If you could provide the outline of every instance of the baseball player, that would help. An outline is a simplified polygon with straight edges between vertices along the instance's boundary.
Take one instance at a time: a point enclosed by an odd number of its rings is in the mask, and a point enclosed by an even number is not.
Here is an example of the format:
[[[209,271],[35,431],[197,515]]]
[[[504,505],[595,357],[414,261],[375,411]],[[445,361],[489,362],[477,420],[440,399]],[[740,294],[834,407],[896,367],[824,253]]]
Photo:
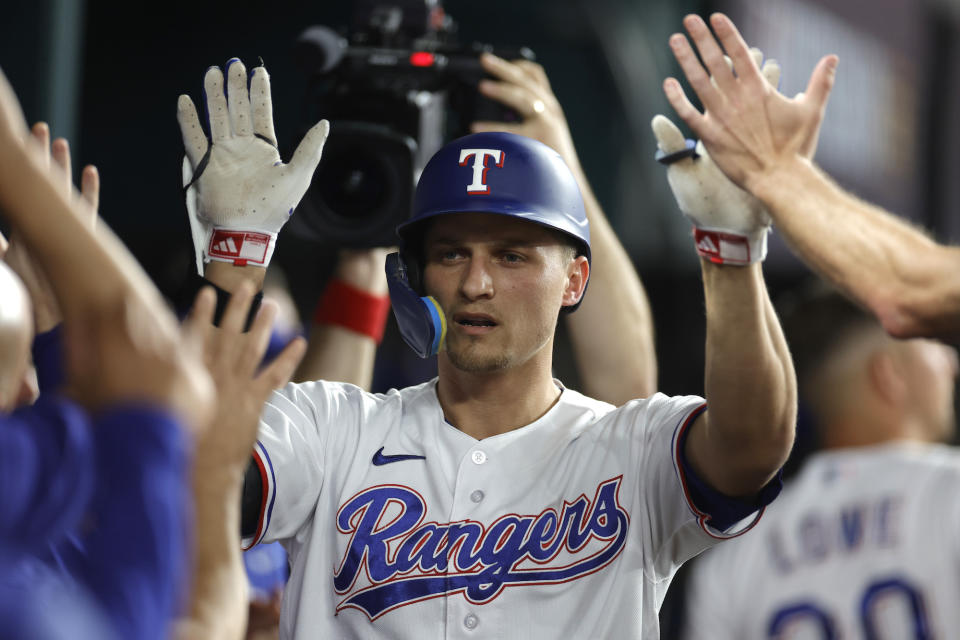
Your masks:
[[[764,638],[859,639],[954,637],[960,625],[960,549],[956,537],[960,526],[960,451],[938,443],[950,438],[954,429],[953,398],[958,359],[953,349],[921,338],[900,342],[889,338],[877,321],[835,293],[810,297],[784,321],[791,346],[796,354],[801,402],[812,412],[822,450],[810,457],[752,534],[708,552],[694,564],[689,593],[686,637],[747,640]]]
[[[286,638],[603,637],[659,637],[657,610],[677,566],[716,542],[749,529],[779,490],[777,471],[792,446],[795,394],[792,365],[759,269],[767,225],[756,217],[692,217],[700,244],[716,243],[702,261],[707,317],[706,399],[657,395],[616,408],[565,388],[551,376],[552,343],[558,315],[575,310],[587,288],[591,256],[588,224],[575,180],[556,152],[534,140],[507,133],[478,133],[449,143],[432,158],[420,177],[411,219],[399,228],[401,250],[386,261],[391,299],[403,337],[420,356],[438,353],[438,378],[415,387],[372,395],[348,384],[317,382],[289,385],[266,402],[245,492],[244,527],[247,545],[280,539],[290,554],[293,569],[283,604],[281,635]],[[196,219],[208,227],[198,248],[207,278],[228,292],[238,282],[260,282],[278,230],[308,183],[311,169],[297,182],[308,153],[321,145],[307,139],[288,167],[279,161],[261,105],[266,72],[255,69],[247,102],[245,70],[237,60],[228,66],[229,105],[220,69],[208,70],[205,85],[212,132],[205,140],[192,102],[181,97],[180,112]],[[271,175],[287,181],[283,194],[271,192]]]

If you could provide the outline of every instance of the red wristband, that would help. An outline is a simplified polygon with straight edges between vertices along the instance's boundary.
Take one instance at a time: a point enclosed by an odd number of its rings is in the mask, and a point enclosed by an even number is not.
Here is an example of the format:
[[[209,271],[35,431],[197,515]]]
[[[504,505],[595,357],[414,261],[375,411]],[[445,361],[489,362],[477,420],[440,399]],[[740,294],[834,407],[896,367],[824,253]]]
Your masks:
[[[361,290],[338,279],[333,279],[329,283],[315,310],[313,320],[314,324],[326,324],[340,326],[370,337],[379,344],[382,339],[390,306],[389,295],[377,296]]]

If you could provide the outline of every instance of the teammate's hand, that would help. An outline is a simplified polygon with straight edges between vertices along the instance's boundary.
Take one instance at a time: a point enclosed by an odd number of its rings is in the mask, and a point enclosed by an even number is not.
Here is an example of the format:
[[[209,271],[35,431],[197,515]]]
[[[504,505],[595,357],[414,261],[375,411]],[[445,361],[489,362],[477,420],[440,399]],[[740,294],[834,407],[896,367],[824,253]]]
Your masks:
[[[45,274],[32,256],[21,238],[16,232],[12,235],[9,251],[4,259],[23,281],[29,293],[34,311],[34,324],[36,333],[42,333],[50,330],[62,321],[62,314],[52,288]],[[72,171],[69,144],[65,139],[59,138],[50,143],[50,132],[47,123],[39,122],[32,127],[33,138],[42,150],[42,156],[46,166],[50,168],[51,150],[54,165],[60,171],[65,189],[71,194],[75,193],[71,187]],[[90,205],[82,211],[87,217],[84,221],[91,229],[96,222],[100,184],[97,169],[91,164],[84,168],[81,177],[81,196]]]
[[[268,301],[263,303],[249,332],[244,333],[243,328],[253,296],[253,287],[244,282],[232,295],[218,328],[213,328],[212,321],[216,300],[213,290],[207,287],[199,293],[186,324],[203,336],[202,354],[217,390],[218,401],[210,429],[198,443],[195,466],[200,470],[242,473],[248,463],[256,437],[260,414],[269,394],[289,380],[306,349],[306,341],[296,337],[268,366],[260,367],[268,345],[277,308],[275,303]]]
[[[711,15],[711,22],[719,43],[699,16],[687,15],[684,24],[703,60],[701,64],[686,38],[681,34],[674,34],[669,41],[673,53],[705,109],[702,114],[690,103],[676,79],[667,77],[663,86],[667,99],[678,114],[702,141],[719,168],[740,187],[750,190],[788,163],[797,160],[806,161],[813,157],[828,98],[833,85],[838,58],[830,54],[820,60],[810,77],[806,91],[789,100],[764,80],[743,39],[730,19],[720,13]],[[732,60],[732,70],[724,60],[723,49]]]
[[[680,131],[668,118],[659,114],[653,118],[651,125],[662,156],[661,161],[668,165],[667,176],[672,191],[680,209],[692,222],[698,253],[716,263],[737,264],[749,264],[763,260],[766,254],[766,239],[771,223],[769,215],[757,199],[731,182],[717,167],[701,141],[692,150]],[[762,64],[763,56],[759,49],[754,48],[749,51],[752,60],[770,87],[777,87],[780,75],[780,65],[771,59]],[[732,61],[726,59],[727,68],[732,67]]]
[[[520,123],[481,121],[471,123],[472,132],[502,131],[526,136],[547,144],[560,154],[571,169],[577,169],[579,164],[568,125],[561,107],[553,92],[543,67],[537,63],[523,59],[508,61],[489,53],[483,53],[480,58],[483,68],[497,80],[483,79],[479,85],[480,93],[515,110],[523,119]]]
[[[269,76],[262,65],[254,69],[247,87],[247,72],[242,62],[235,58],[226,63],[227,87],[221,69],[213,66],[205,73],[204,86],[209,128],[209,140],[202,129],[194,104],[188,96],[181,95],[178,102],[178,116],[186,152],[184,163],[184,186],[188,185],[187,202],[199,270],[202,274],[204,261],[217,260],[242,265],[267,266],[273,253],[277,234],[292,213],[309,186],[329,130],[329,123],[324,119],[310,129],[296,150],[290,163],[282,164],[274,131]]]
[[[167,321],[170,314],[166,308],[153,308],[144,304],[140,296],[132,295],[123,298],[113,298],[116,302],[108,306],[86,308],[85,313],[67,317],[64,327],[69,390],[81,404],[96,412],[116,405],[138,404],[168,408],[196,435],[205,429],[213,408],[214,388],[199,355],[202,345],[202,335],[190,327],[179,330]]]

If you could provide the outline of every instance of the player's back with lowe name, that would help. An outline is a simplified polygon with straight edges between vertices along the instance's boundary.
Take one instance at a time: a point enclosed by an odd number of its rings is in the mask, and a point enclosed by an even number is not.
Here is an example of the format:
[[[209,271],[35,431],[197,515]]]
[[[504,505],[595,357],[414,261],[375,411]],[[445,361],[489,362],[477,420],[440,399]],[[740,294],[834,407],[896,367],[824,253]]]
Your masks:
[[[960,451],[950,446],[912,442],[895,442],[871,446],[820,452],[811,458],[752,534],[706,552],[694,567],[689,594],[686,638],[726,638],[742,640],[757,638],[954,638],[960,626],[960,548],[957,533],[960,528]]]

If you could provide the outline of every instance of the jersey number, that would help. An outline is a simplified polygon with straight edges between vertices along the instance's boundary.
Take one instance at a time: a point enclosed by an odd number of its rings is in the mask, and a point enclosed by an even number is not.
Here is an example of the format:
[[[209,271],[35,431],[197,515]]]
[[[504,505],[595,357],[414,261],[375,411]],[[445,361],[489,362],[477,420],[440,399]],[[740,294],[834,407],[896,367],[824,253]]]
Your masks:
[[[906,631],[915,640],[931,640],[932,638],[920,591],[900,578],[889,578],[875,581],[868,585],[861,598],[858,613],[863,636],[866,640],[880,640],[885,637],[885,629],[892,637],[903,638]],[[817,635],[802,635],[802,637],[819,637],[825,640],[834,640],[840,637],[834,618],[830,613],[809,602],[802,602],[782,608],[773,615],[768,630],[768,638],[781,640],[813,632]],[[890,611],[905,612],[905,616],[901,615],[899,620],[889,620]]]

